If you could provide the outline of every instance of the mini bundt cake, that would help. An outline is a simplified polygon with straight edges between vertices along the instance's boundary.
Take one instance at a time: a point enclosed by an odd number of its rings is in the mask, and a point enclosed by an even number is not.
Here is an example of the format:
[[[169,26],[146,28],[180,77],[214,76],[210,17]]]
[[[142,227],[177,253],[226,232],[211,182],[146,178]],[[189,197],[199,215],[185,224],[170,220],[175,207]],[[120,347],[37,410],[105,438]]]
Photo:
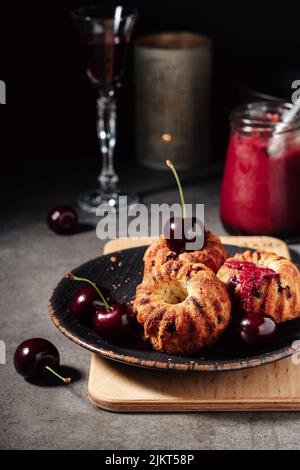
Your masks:
[[[228,258],[217,274],[218,278],[226,284],[232,294],[232,300],[242,312],[249,313],[267,313],[278,323],[294,319],[300,316],[300,273],[294,264],[289,260],[270,252],[254,251],[247,250],[242,254],[237,254],[232,258]]]
[[[138,321],[144,328],[144,336],[146,340],[150,341],[154,349],[171,354],[193,354],[203,347],[214,343],[226,328],[230,319],[231,301],[226,287],[208,267],[199,263],[193,263],[177,266],[178,261],[172,261],[174,270],[170,271],[171,275],[167,275],[168,270],[162,275],[153,280],[151,276],[145,277],[142,283],[137,288],[133,307]]]
[[[201,263],[208,266],[215,274],[227,258],[227,253],[218,236],[214,235],[210,231],[206,231],[204,245],[202,249],[193,251],[185,251],[178,254],[174,251],[170,250],[164,237],[162,236],[151,244],[146,251],[144,257],[144,276],[152,275],[158,269],[160,270],[162,266],[170,260],[178,261],[184,264]]]

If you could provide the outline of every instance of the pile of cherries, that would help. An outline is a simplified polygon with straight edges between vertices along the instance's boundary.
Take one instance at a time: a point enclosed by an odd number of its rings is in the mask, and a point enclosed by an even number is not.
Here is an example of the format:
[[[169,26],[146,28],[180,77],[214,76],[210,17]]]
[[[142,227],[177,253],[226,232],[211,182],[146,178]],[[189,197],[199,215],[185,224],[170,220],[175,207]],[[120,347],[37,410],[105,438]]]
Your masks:
[[[257,267],[253,262],[242,262],[235,260],[230,260],[225,263],[228,267],[239,271],[239,280],[235,275],[231,280],[229,285],[230,289],[234,289],[239,281],[239,301],[233,306],[234,314],[234,322],[240,337],[247,345],[255,348],[265,346],[276,339],[277,333],[276,323],[271,316],[266,313],[253,313],[251,306],[251,298],[253,295],[258,297],[261,284],[264,280],[271,279],[277,276],[276,272],[267,268]]]
[[[73,281],[84,282],[85,284],[78,289],[72,297],[70,306],[70,310],[73,316],[81,323],[92,327],[94,331],[102,337],[109,340],[117,340],[121,339],[127,335],[131,326],[131,310],[129,305],[117,302],[115,297],[108,289],[85,278],[78,277],[71,273],[66,273],[65,277]]]

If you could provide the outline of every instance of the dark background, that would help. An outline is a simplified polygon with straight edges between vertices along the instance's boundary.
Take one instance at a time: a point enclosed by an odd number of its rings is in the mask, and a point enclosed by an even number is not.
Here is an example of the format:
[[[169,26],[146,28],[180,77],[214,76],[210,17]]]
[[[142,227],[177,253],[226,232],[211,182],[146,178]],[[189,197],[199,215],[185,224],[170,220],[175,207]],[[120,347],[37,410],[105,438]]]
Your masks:
[[[69,18],[69,10],[80,5],[98,2],[57,0],[50,2],[1,2],[0,31],[0,79],[5,80],[7,87],[7,105],[1,107],[1,136],[2,188],[15,191],[16,185],[21,188],[24,182],[50,180],[59,176],[66,181],[75,173],[97,175],[99,170],[98,147],[95,131],[95,97],[85,76],[83,55],[80,40]],[[296,68],[300,69],[300,37],[299,32],[300,2],[289,0],[284,1],[258,0],[247,1],[187,0],[139,0],[122,3],[137,7],[140,13],[134,36],[147,32],[166,30],[192,30],[207,34],[212,37],[214,49],[213,92],[213,159],[224,160],[228,129],[228,111],[242,99],[239,92],[239,82],[262,81],[264,87],[278,95],[287,94],[292,79],[300,78]],[[116,158],[117,164],[123,172],[135,165],[133,81],[132,72],[132,57],[130,57],[119,108],[119,139]],[[283,85],[273,82],[286,69],[295,69]],[[29,190],[34,191],[34,184],[29,184]],[[115,4],[120,3],[112,1],[103,4]]]

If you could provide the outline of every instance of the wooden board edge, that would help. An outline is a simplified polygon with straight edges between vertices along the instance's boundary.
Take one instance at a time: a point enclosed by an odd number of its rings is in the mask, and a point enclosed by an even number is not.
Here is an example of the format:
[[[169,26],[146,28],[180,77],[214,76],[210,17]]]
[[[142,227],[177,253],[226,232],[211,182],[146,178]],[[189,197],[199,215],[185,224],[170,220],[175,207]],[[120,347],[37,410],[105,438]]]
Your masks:
[[[242,412],[259,411],[263,412],[268,411],[300,411],[300,399],[263,400],[256,399],[250,400],[224,400],[189,402],[183,400],[174,402],[167,400],[150,400],[146,401],[138,400],[132,402],[116,400],[111,400],[107,397],[100,397],[95,398],[92,393],[88,392],[89,399],[93,405],[106,411],[115,412],[150,412],[172,412],[176,413],[193,412],[233,412],[238,411]]]
[[[176,413],[185,412],[232,412],[237,411],[241,412],[260,411],[300,411],[300,398],[292,397],[281,398],[273,399],[275,398],[265,399],[267,398],[237,399],[232,398],[224,399],[207,399],[189,401],[185,399],[178,400],[178,397],[173,401],[169,399],[128,399],[112,398],[106,395],[99,390],[93,391],[93,385],[92,378],[94,371],[96,355],[93,354],[91,358],[90,370],[90,374],[88,382],[88,395],[89,399],[93,405],[106,411],[119,413],[140,412],[172,412]]]
[[[247,247],[251,247],[255,248],[258,244],[258,240],[270,246],[270,251],[272,251],[272,245],[274,249],[280,246],[280,250],[284,252],[286,257],[290,258],[288,247],[284,241],[278,238],[270,236],[238,236],[222,235],[220,236],[222,243],[227,244],[231,244],[239,246],[243,246],[243,244]],[[113,240],[109,240],[104,247],[104,254],[107,254],[111,252],[120,250],[120,245],[122,246],[124,243],[124,248],[121,248],[122,249],[139,246],[148,245],[156,238],[142,237],[138,237],[130,238],[122,237]]]

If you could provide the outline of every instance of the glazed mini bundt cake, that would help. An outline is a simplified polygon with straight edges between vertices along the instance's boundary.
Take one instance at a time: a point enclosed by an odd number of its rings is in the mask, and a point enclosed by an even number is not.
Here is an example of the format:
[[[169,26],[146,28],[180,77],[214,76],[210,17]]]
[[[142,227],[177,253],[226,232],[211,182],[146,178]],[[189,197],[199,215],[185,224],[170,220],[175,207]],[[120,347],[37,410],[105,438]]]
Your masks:
[[[218,236],[214,235],[209,231],[205,232],[204,246],[200,250],[190,251],[184,251],[179,254],[169,249],[167,242],[163,236],[153,242],[146,251],[144,257],[144,277],[151,275],[162,268],[164,264],[171,260],[180,262],[184,264],[201,263],[209,267],[215,274],[227,258],[227,253]]]
[[[172,260],[173,268],[170,272],[168,269],[154,280],[151,276],[145,277],[142,283],[137,288],[133,307],[138,321],[144,328],[144,336],[146,340],[150,341],[154,349],[171,354],[193,354],[203,347],[214,343],[226,328],[230,320],[231,300],[225,285],[220,281],[210,268],[201,263],[188,263],[182,266],[180,261]]]
[[[227,285],[232,294],[232,300],[244,313],[267,313],[278,323],[294,319],[300,316],[300,273],[294,264],[289,260],[270,252],[256,251],[253,252],[249,250],[241,254],[237,254],[232,258],[228,258],[217,274],[218,278]]]

